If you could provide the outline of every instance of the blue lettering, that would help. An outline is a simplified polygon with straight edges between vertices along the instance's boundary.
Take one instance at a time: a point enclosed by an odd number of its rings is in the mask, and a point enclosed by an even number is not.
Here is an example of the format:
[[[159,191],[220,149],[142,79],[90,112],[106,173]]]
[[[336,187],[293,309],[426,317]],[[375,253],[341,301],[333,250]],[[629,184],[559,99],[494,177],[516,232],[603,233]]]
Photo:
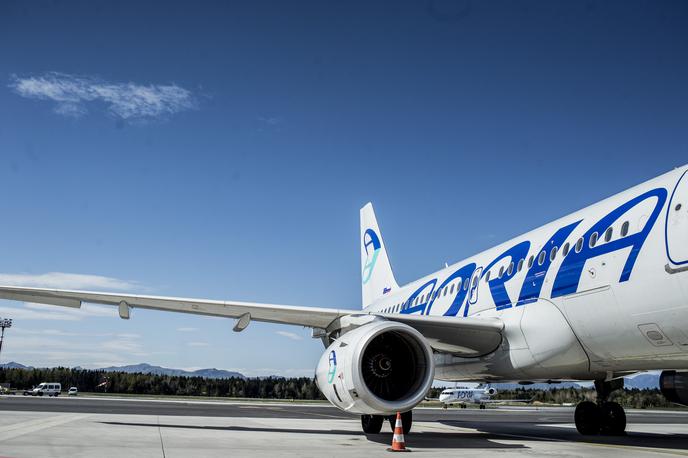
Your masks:
[[[563,296],[577,291],[581,274],[585,263],[588,259],[628,247],[632,247],[621,274],[619,282],[624,282],[628,280],[640,250],[655,222],[666,200],[667,192],[664,188],[655,188],[631,200],[609,213],[587,231],[584,235],[585,242],[579,254],[572,250],[564,260],[558,272],[553,285],[552,298]],[[658,198],[655,207],[641,231],[612,241],[591,247],[589,245],[590,236],[594,233],[602,234],[625,213],[642,202],[653,197]]]
[[[538,265],[537,261],[534,262],[528,271],[521,290],[517,306],[523,305],[535,301],[539,298],[544,280],[551,263],[549,255],[549,251],[553,247],[560,247],[564,241],[578,225],[582,221],[580,220],[556,231],[554,235],[548,240],[539,252],[534,255],[536,256],[544,249],[547,253],[543,265]]]
[[[504,284],[513,277],[517,273],[514,267],[509,274],[508,269],[501,278],[493,273],[494,277],[488,283],[497,310],[501,310],[507,308],[512,307],[512,303],[509,297]],[[488,265],[484,270],[483,276],[496,264],[504,258],[510,258],[515,264],[520,259],[527,256],[530,245],[530,241],[523,241],[512,247],[504,252]]]
[[[445,279],[438,289],[439,292],[450,283],[458,278],[464,280],[471,277],[476,267],[476,263],[471,263],[454,272],[450,276]],[[463,304],[468,291],[462,288],[462,282],[460,282],[456,290],[456,294],[452,303],[448,309],[444,314],[444,316],[456,316]],[[426,314],[430,314],[431,308],[436,298],[434,294],[431,297],[431,301],[426,310]],[[464,310],[464,316],[467,316],[468,312],[468,303]]]

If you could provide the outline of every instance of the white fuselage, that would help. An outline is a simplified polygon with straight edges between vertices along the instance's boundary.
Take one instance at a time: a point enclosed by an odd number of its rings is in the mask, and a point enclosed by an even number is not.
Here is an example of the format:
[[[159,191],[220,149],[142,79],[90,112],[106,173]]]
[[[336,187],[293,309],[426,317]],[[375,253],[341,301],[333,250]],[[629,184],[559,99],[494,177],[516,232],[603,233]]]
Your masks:
[[[441,353],[436,355],[436,378],[443,380],[513,380],[598,379],[643,370],[688,368],[688,173],[688,167],[681,167],[511,240],[400,288],[393,288],[364,311],[385,314],[417,314],[426,315],[499,317],[505,324],[503,341],[498,350],[483,357],[463,358]]]

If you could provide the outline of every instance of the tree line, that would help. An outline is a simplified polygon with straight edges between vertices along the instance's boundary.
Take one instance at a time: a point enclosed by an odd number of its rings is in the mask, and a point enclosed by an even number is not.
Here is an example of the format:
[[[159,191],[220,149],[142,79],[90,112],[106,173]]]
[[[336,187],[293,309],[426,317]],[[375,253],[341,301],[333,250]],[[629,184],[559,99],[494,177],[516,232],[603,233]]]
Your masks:
[[[324,399],[312,378],[306,377],[291,378],[277,377],[255,378],[232,378],[214,379],[198,377],[160,375],[137,373],[111,372],[74,368],[49,368],[20,369],[12,368],[0,368],[0,383],[9,383],[12,388],[19,390],[27,389],[44,382],[60,382],[64,391],[73,385],[83,392],[102,392],[124,394],[172,395],[220,397],[291,399],[305,400]]]
[[[7,384],[17,390],[29,389],[43,382],[59,382],[65,391],[73,385],[83,392],[103,392],[121,394],[167,395],[246,398],[313,400],[324,399],[313,379],[308,377],[288,378],[283,377],[210,379],[202,377],[159,375],[139,373],[111,372],[74,368],[57,367],[25,369],[11,368],[0,368],[0,383]],[[494,399],[520,399],[547,404],[575,404],[583,400],[595,400],[595,390],[590,388],[554,388],[547,390],[520,388],[507,390],[499,389]],[[613,392],[609,399],[629,408],[655,408],[678,407],[667,401],[658,389],[624,389]],[[429,398],[437,398],[444,388],[432,388],[428,394]]]

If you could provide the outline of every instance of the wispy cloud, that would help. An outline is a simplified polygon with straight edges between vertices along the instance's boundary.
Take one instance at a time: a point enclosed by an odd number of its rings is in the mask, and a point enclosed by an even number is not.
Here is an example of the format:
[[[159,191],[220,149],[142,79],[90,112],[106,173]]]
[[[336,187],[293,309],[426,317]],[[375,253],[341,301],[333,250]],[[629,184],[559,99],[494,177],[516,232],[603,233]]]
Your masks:
[[[205,347],[209,346],[209,343],[205,342],[196,341],[192,342],[188,342],[187,345],[191,347]]]
[[[65,273],[59,272],[53,272],[42,274],[14,274],[0,273],[0,284],[10,286],[40,287],[62,289],[107,290],[139,290],[143,287],[138,283],[105,276]],[[115,307],[83,303],[80,308],[59,307],[51,305],[32,303],[24,303],[23,306],[0,306],[0,315],[9,316],[16,319],[31,320],[78,321],[88,317],[106,317],[113,318],[118,316],[118,312]]]
[[[176,329],[179,332],[194,332],[198,331],[198,328],[192,327],[180,327]]]
[[[258,116],[257,119],[260,122],[269,126],[277,126],[283,123],[283,119],[279,117],[273,116]]]
[[[114,116],[125,120],[163,118],[181,111],[197,108],[197,101],[190,91],[175,84],[161,85],[152,84],[144,85],[131,82],[123,83],[109,82],[96,77],[71,75],[58,72],[48,72],[42,75],[22,77],[15,75],[11,77],[9,87],[22,97],[56,102],[55,112],[63,116],[80,117],[87,113],[86,104],[96,102],[105,103],[108,112]]]
[[[301,340],[304,338],[303,337],[297,334],[291,332],[285,331],[276,331],[276,334],[286,337],[293,340]]]
[[[93,289],[116,290],[129,290],[142,288],[139,283],[104,276],[56,272],[51,272],[42,274],[16,274],[0,273],[0,284],[10,286],[42,287],[46,288],[69,289]]]
[[[10,317],[17,320],[39,320],[62,321],[79,321],[91,317],[97,317],[118,318],[118,312],[116,307],[95,305],[91,304],[84,304],[79,308],[72,308],[33,303],[23,303],[22,306],[12,306],[6,307],[0,306],[0,316]]]

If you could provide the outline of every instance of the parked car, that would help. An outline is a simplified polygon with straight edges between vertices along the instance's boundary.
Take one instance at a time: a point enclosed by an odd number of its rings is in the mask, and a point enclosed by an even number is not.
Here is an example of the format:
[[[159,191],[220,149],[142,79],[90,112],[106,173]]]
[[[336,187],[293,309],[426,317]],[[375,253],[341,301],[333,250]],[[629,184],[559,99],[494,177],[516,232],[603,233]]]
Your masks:
[[[30,394],[33,396],[43,396],[45,395],[58,397],[61,391],[61,383],[49,383],[43,382],[33,389]]]
[[[67,394],[70,396],[75,396],[78,394],[78,390],[77,387],[70,387]]]

